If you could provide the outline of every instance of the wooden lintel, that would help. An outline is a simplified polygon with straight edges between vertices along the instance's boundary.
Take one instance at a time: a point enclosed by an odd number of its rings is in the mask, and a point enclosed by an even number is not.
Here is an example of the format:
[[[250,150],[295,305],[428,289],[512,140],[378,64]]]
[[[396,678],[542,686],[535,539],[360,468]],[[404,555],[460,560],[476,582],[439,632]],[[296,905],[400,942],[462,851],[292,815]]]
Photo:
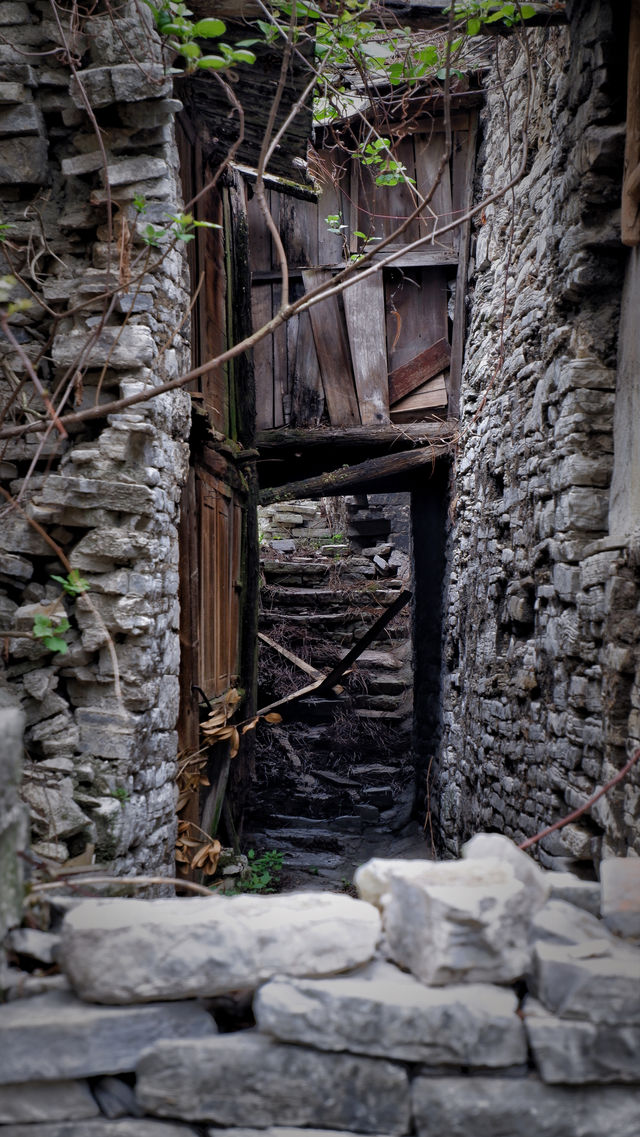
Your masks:
[[[373,449],[377,447],[395,451],[410,450],[430,444],[449,444],[456,438],[459,428],[458,420],[450,420],[404,425],[400,428],[389,423],[382,426],[371,425],[342,428],[317,427],[313,428],[281,428],[258,431],[255,442],[262,455],[276,451],[283,452],[317,450],[324,448],[336,448]]]
[[[451,354],[450,347],[446,339],[441,339],[422,352],[416,357],[392,372],[389,377],[389,396],[391,404],[395,403],[424,383],[433,378],[449,366]]]
[[[279,486],[265,489],[260,493],[259,504],[264,506],[279,502],[308,498],[341,495],[360,491],[381,481],[413,473],[422,467],[433,465],[437,459],[451,452],[451,443],[438,442],[420,449],[389,455],[383,455],[355,465],[345,467],[313,477]]]

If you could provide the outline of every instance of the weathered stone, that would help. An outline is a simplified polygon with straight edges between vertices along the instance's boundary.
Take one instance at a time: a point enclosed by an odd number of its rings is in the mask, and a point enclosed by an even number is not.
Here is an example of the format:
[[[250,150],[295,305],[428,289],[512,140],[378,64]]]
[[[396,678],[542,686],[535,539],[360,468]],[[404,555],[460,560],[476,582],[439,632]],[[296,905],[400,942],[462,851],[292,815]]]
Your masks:
[[[524,974],[530,963],[528,940],[531,917],[540,903],[540,893],[516,879],[512,866],[494,859],[472,860],[455,862],[419,862],[399,862],[389,880],[389,893],[382,897],[383,923],[389,958],[408,969],[424,982],[438,985],[458,982],[510,982]]]
[[[120,1078],[112,1076],[107,1076],[95,1080],[92,1084],[92,1091],[103,1115],[112,1119],[127,1116],[138,1117],[143,1116],[143,1111],[136,1098],[134,1089],[126,1082]]]
[[[157,999],[214,995],[238,988],[255,986],[278,973],[319,977],[346,970],[372,959],[379,932],[379,915],[372,906],[344,895],[317,892],[287,895],[223,897],[148,901],[131,899],[84,902],[66,917],[62,932],[62,964],[75,989],[83,997],[106,1003],[142,1002]]]
[[[468,1077],[446,1078],[417,1077],[412,1085],[413,1112],[419,1137],[529,1137],[602,1137],[603,1133],[615,1133],[615,1137],[637,1137],[638,1112],[640,1108],[640,1092],[634,1089],[606,1087],[567,1087],[547,1086],[534,1077],[518,1079]]]
[[[204,1038],[215,1033],[216,1027],[209,1015],[195,1003],[161,1004],[129,1008],[95,1006],[87,1004],[64,992],[55,992],[10,1003],[2,1012],[3,1047],[0,1056],[0,1084],[64,1080],[133,1070],[142,1051],[159,1039]]]
[[[534,915],[531,927],[531,941],[543,940],[567,944],[577,944],[583,941],[607,938],[607,930],[601,920],[590,913],[564,901],[550,900]]]
[[[358,867],[354,875],[354,883],[361,898],[366,901],[379,907],[383,904],[383,899],[389,892],[391,880],[395,873],[399,873],[408,879],[421,879],[425,862],[421,860],[409,861],[398,859],[373,858],[364,864]]]
[[[77,176],[96,171],[104,166],[104,158],[101,150],[97,149],[86,153],[82,153],[66,159],[63,159],[61,165],[63,175],[68,176]]]
[[[462,847],[462,857],[469,860],[493,858],[509,864],[516,878],[526,885],[533,895],[535,908],[545,903],[549,896],[550,888],[548,877],[528,854],[519,849],[516,844],[507,837],[496,833],[478,833]]]
[[[55,961],[55,952],[59,943],[59,936],[53,933],[41,931],[31,928],[23,927],[12,930],[8,937],[8,943],[12,951],[19,955],[26,956],[38,963],[52,965]]]
[[[158,494],[148,487],[127,482],[109,481],[88,478],[57,475],[50,475],[46,480],[38,498],[40,503],[67,505],[80,508],[88,507],[99,502],[103,506],[127,513],[151,514],[158,503]]]
[[[189,1126],[173,1123],[161,1122],[143,1118],[115,1120],[92,1119],[76,1123],[64,1121],[41,1124],[13,1125],[4,1132],[3,1137],[193,1137],[193,1129]]]
[[[166,163],[163,159],[159,159],[142,156],[121,160],[108,166],[106,173],[106,180],[103,172],[102,181],[114,187],[126,184],[133,183],[161,177],[166,173]]]
[[[605,939],[572,945],[538,942],[534,948],[533,972],[530,983],[531,990],[548,1010],[569,1018],[583,1018],[596,1023],[640,1023],[640,948],[615,941],[609,936]]]
[[[503,1067],[526,1062],[526,1045],[522,1023],[516,1014],[518,1003],[514,992],[480,984],[430,989],[389,963],[377,962],[352,976],[320,980],[275,978],[259,990],[253,1006],[259,1028],[281,1041],[303,1043],[324,1050],[346,1051],[434,1065],[459,1063],[472,1066]]]
[[[155,352],[155,344],[150,329],[142,325],[122,327],[108,327],[103,329],[97,337],[93,337],[89,331],[85,332],[78,330],[57,335],[53,342],[52,354],[55,365],[59,367],[74,366],[82,354],[84,365],[96,367],[106,365],[117,370],[148,366],[152,363]]]
[[[22,770],[23,736],[25,718],[21,709],[0,689],[0,943],[8,930],[20,922],[22,913],[23,883],[22,862],[19,855],[26,847],[27,841],[26,811],[18,799],[18,791]]]
[[[27,184],[43,185],[48,181],[49,173],[47,165],[48,146],[45,139],[35,136],[29,136],[24,138],[16,137],[0,141],[0,185]]]
[[[409,1126],[409,1082],[404,1068],[384,1060],[326,1053],[278,1043],[254,1031],[243,1031],[196,1042],[160,1043],[145,1053],[138,1065],[136,1091],[141,1103],[151,1114],[214,1122],[223,1126],[311,1126],[395,1135],[407,1134]]]
[[[612,1023],[595,1023],[553,1016],[533,1000],[527,1000],[525,1007],[525,1022],[527,1035],[538,1071],[545,1082],[573,1084],[624,1082],[640,1082],[640,1024]]]
[[[598,882],[582,880],[571,872],[551,872],[548,878],[550,885],[550,900],[564,901],[581,908],[598,916],[600,912],[600,886]]]
[[[621,936],[632,937],[640,937],[640,858],[608,858],[600,865],[601,895],[601,911],[606,925],[614,933]]]
[[[7,109],[0,109],[0,137],[15,135],[38,135],[44,133],[44,125],[42,116],[34,103],[25,101],[21,105]]]
[[[208,1137],[358,1137],[358,1134],[342,1131],[308,1128],[301,1129],[288,1127],[275,1126],[264,1129],[257,1129],[241,1127],[231,1129],[213,1128],[207,1131]]]
[[[30,808],[32,826],[40,837],[48,840],[67,839],[75,835],[91,829],[90,819],[75,803],[73,797],[73,786],[70,778],[62,778],[55,785],[26,781],[22,789],[22,797]]]
[[[125,63],[114,66],[88,69],[77,73],[71,84],[71,96],[75,105],[79,108],[85,108],[87,99],[94,109],[116,102],[134,102],[152,97],[160,98],[171,92],[171,81],[165,76],[163,67],[159,64],[147,64],[143,67],[135,63]]]
[[[86,1081],[61,1081],[54,1082],[34,1081],[25,1083],[4,1085],[0,1086],[0,1124],[4,1125],[15,1122],[30,1123],[53,1121],[72,1121],[94,1117],[99,1113],[98,1107]]]

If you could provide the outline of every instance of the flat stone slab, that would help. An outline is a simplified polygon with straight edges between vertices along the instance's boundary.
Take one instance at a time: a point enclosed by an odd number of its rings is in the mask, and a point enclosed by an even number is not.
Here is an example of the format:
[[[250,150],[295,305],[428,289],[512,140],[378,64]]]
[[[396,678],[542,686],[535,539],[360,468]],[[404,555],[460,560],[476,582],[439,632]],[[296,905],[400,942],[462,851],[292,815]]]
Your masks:
[[[616,935],[630,937],[640,937],[640,858],[613,858],[602,862],[600,867],[601,889],[601,913],[608,928]]]
[[[404,1068],[380,1059],[325,1053],[274,1041],[255,1031],[249,1030],[192,1042],[160,1043],[144,1054],[138,1066],[136,1090],[139,1101],[148,1113],[196,1121],[208,1121],[221,1126],[244,1126],[263,1128],[276,1125],[325,1128],[370,1133],[382,1133],[397,1137],[409,1130],[409,1082]]]
[[[532,1076],[523,1079],[468,1077],[442,1078],[417,1077],[412,1086],[412,1102],[418,1137],[602,1137],[606,1133],[618,1137],[637,1137],[640,1112],[640,1092],[634,1088],[608,1087],[570,1087],[548,1086]]]
[[[217,1028],[211,1016],[195,1003],[176,1004],[172,1003],[133,1007],[108,1007],[85,1004],[69,993],[53,992],[26,999],[17,1000],[2,1007],[2,1046],[0,1050],[0,1085],[38,1081],[57,1081],[113,1073],[133,1071],[143,1050],[159,1039],[204,1038],[216,1033]]]
[[[531,941],[541,940],[567,944],[578,944],[582,942],[609,938],[609,933],[604,923],[590,912],[561,900],[549,900],[533,917],[531,928]]]
[[[517,1015],[518,1001],[514,992],[487,984],[460,985],[443,988],[428,987],[390,964],[377,961],[356,975],[322,980],[275,978],[259,990],[253,1005],[259,1029],[282,1041],[305,1043],[323,1050],[345,1051],[433,1065],[457,1064],[504,1068],[527,1061],[527,1048],[523,1024]]]
[[[519,879],[509,861],[485,858],[435,863],[392,861],[389,869],[380,861],[369,862],[356,872],[355,883],[368,898],[377,895],[381,908],[389,958],[415,975],[424,983],[435,985],[486,982],[509,983],[525,974],[530,964],[531,950],[528,940],[532,916],[545,898],[536,883],[530,885]]]
[[[463,859],[473,860],[494,859],[510,865],[516,878],[528,887],[535,898],[535,907],[539,907],[548,899],[551,887],[548,876],[527,853],[522,850],[510,839],[502,834],[492,833],[479,833],[462,846]]]
[[[369,961],[373,957],[380,930],[379,912],[367,903],[336,893],[314,892],[285,895],[194,898],[159,900],[120,899],[88,901],[76,907],[63,921],[61,963],[73,987],[84,999],[113,1004],[212,996],[241,988],[255,987],[278,973],[317,977],[338,973]]]
[[[524,1010],[526,1030],[537,1068],[543,1080],[548,1083],[582,1084],[587,1083],[640,1083],[640,1025],[596,1023],[558,1017],[550,1014],[536,1000],[528,1000]]]
[[[13,1084],[0,1086],[0,1124],[49,1122],[58,1120],[73,1121],[94,1117],[99,1114],[98,1106],[90,1090],[88,1082],[82,1081],[67,1081],[51,1082],[33,1081],[28,1083]]]
[[[565,901],[592,913],[597,916],[600,914],[601,894],[600,884],[598,882],[582,880],[570,872],[551,872],[547,875],[550,886],[550,899]]]
[[[609,938],[572,945],[538,942],[534,948],[533,969],[529,984],[530,990],[548,1010],[567,1018],[578,1018],[597,1023],[623,1023],[640,1024],[640,949]]]
[[[16,1124],[5,1128],[2,1137],[194,1137],[192,1127],[174,1123],[169,1123],[141,1118],[116,1120],[99,1119],[75,1122],[55,1122],[48,1124]]]

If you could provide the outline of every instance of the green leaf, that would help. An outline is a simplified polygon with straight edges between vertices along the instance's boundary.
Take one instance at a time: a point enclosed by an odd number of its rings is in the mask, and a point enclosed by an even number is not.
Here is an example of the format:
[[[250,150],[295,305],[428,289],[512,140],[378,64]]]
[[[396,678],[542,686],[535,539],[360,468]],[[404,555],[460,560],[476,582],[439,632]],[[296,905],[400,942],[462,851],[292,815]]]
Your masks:
[[[192,34],[196,37],[201,38],[216,38],[223,34],[226,30],[226,25],[222,20],[214,18],[207,18],[199,21],[193,26]]]
[[[479,18],[468,19],[466,26],[466,30],[468,35],[473,36],[477,35],[480,31],[482,22]]]
[[[43,640],[44,644],[49,650],[63,655],[68,652],[68,646],[65,640],[57,636],[49,636]]]
[[[248,50],[240,49],[242,50],[233,50],[232,57],[235,61],[248,64],[252,64],[256,62],[256,57],[254,53]]]
[[[197,44],[189,42],[182,45],[178,50],[179,54],[187,58],[199,58],[202,53]]]
[[[392,55],[392,50],[388,47],[386,45],[374,42],[359,44],[359,50],[364,54],[372,58],[379,59],[385,59]]]
[[[196,65],[198,69],[208,69],[219,70],[227,68],[229,66],[229,62],[225,59],[219,56],[210,56],[204,56],[197,60]]]
[[[532,17],[536,15],[536,11],[535,7],[530,4],[522,4],[520,8],[520,14],[523,19],[527,19]]]

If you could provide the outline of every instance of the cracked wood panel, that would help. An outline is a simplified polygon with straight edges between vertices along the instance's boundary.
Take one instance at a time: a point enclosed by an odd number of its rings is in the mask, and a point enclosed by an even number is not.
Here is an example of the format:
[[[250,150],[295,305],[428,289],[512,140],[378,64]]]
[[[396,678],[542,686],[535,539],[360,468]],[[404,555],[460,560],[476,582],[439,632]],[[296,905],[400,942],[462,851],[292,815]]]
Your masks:
[[[389,421],[389,400],[388,367],[385,332],[385,312],[383,279],[381,274],[356,280],[343,294],[344,306],[356,388],[362,424],[381,424]]]
[[[200,527],[199,571],[200,604],[199,639],[200,643],[198,684],[210,699],[219,696],[237,681],[239,665],[241,544],[242,540],[242,505],[236,493],[219,478],[215,477],[201,465],[197,471],[197,492]]]
[[[313,305],[309,310],[329,418],[332,425],[353,425],[361,422],[357,396],[355,391],[348,340],[338,301],[338,296],[334,295]],[[332,279],[331,271],[320,269],[308,269],[303,271],[303,281],[307,293],[321,284],[329,283]]]

